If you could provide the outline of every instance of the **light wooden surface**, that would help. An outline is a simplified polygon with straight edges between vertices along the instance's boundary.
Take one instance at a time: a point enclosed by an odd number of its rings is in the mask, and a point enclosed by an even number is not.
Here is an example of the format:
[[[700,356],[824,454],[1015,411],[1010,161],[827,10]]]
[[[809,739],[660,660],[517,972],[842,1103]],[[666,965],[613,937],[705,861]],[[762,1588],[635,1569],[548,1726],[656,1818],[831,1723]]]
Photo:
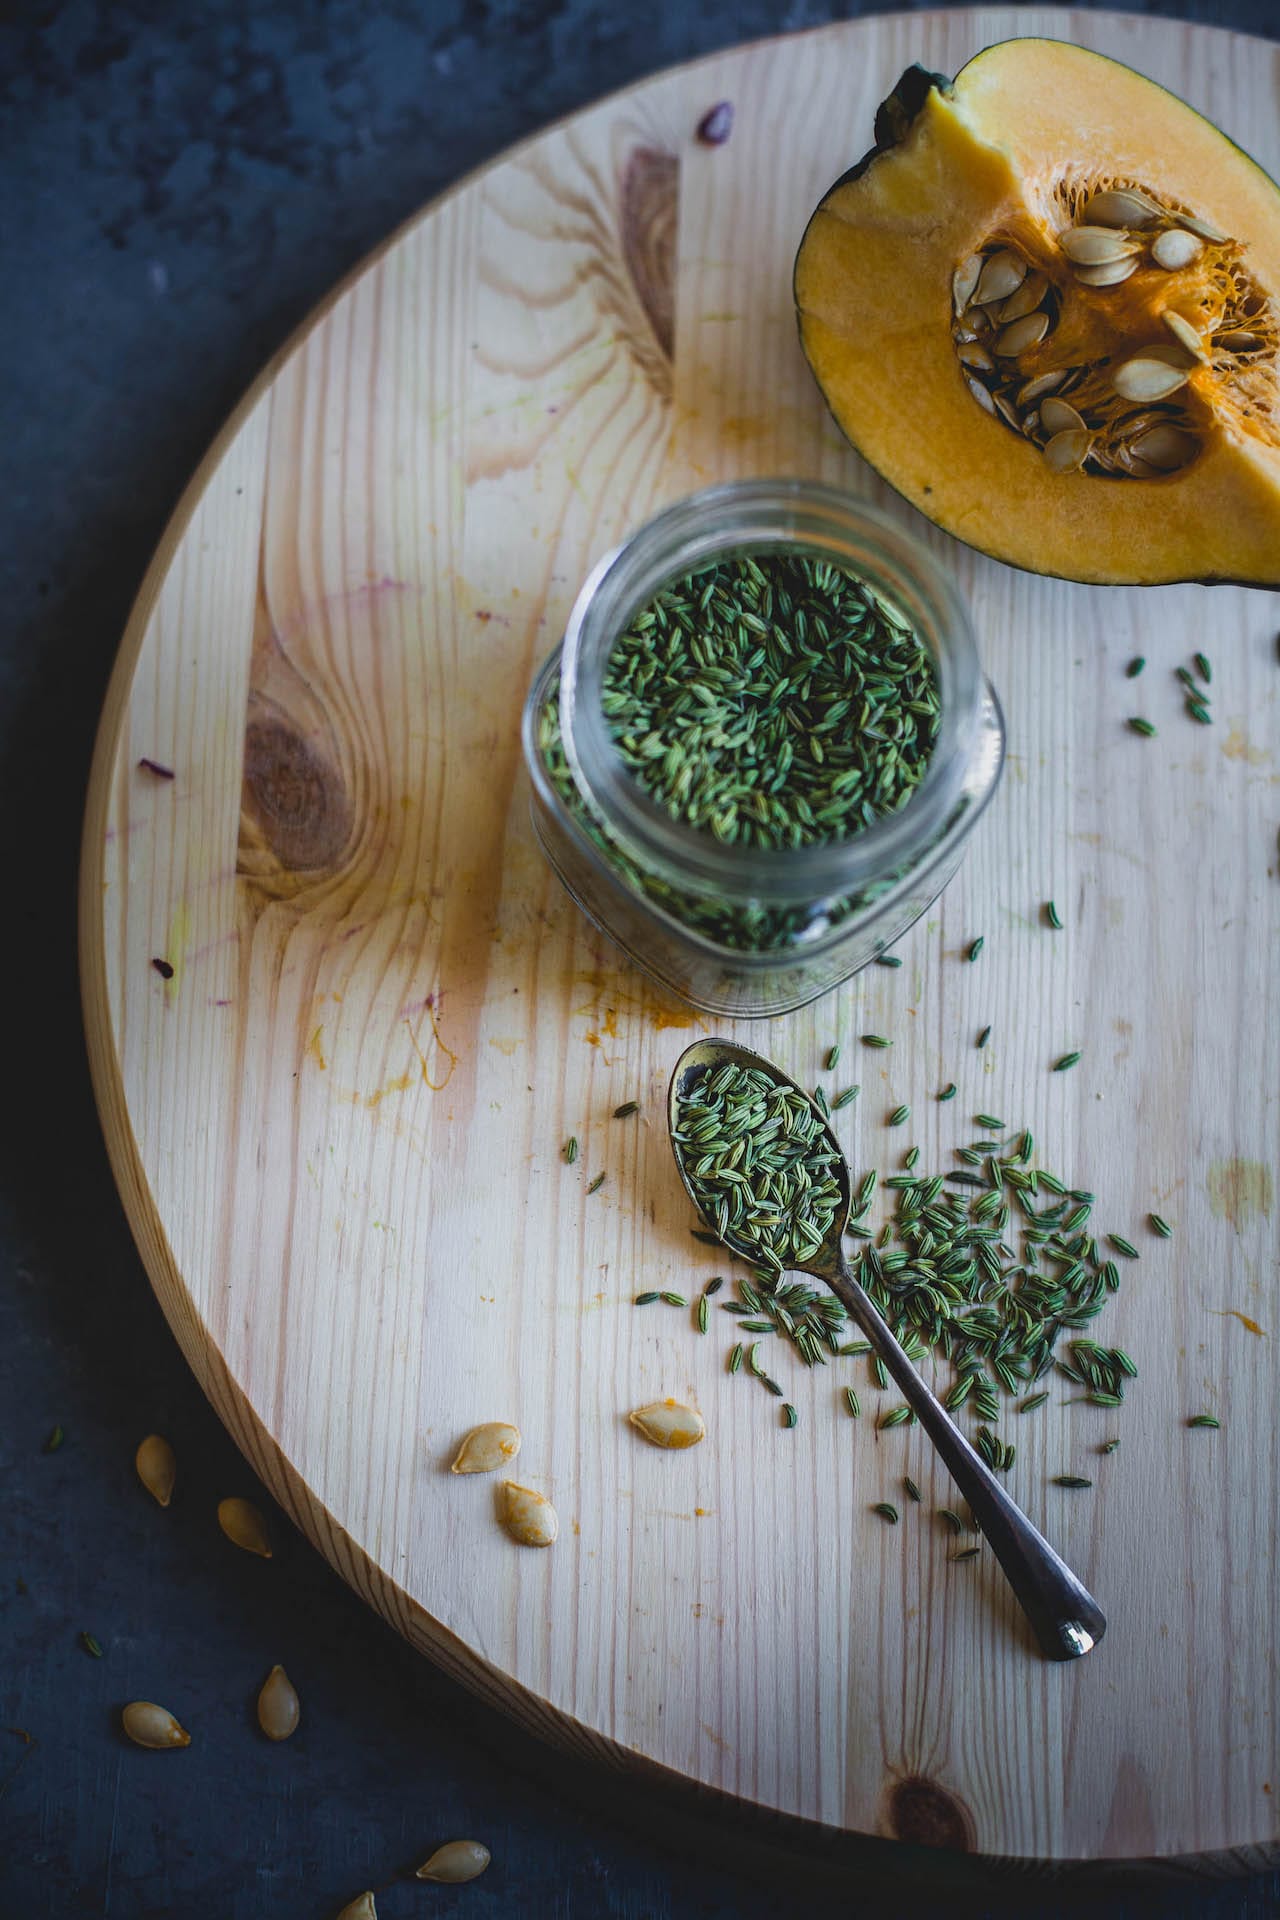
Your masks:
[[[749,1379],[726,1377],[727,1315],[700,1341],[683,1313],[630,1306],[638,1286],[693,1290],[724,1263],[693,1241],[661,1121],[664,1081],[696,1023],[628,971],[564,899],[533,844],[517,741],[521,698],[595,556],[659,504],[726,475],[799,473],[882,494],[830,424],[797,347],[788,280],[798,234],[822,190],[868,145],[874,104],[911,59],[950,72],[987,41],[1040,30],[1118,54],[1184,95],[1280,172],[1280,49],[1228,34],[1136,18],[1018,8],[865,20],[720,56],[624,93],[521,148],[413,222],[342,291],[245,400],[182,502],[127,632],[104,717],[88,812],[83,873],[84,983],[93,1071],[114,1166],[151,1279],[203,1387],[289,1511],[362,1594],[427,1651],[548,1734],[811,1821],[1043,1860],[1266,1848],[1277,1832],[1277,1274],[1280,609],[1277,597],[1231,589],[1092,590],[1013,573],[924,531],[966,593],[1011,732],[1007,778],[958,879],[903,952],[804,1013],[738,1031],[810,1083],[833,1036],[888,1032],[892,1054],[845,1053],[863,1096],[839,1120],[856,1166],[891,1167],[911,1139],[940,1167],[979,1108],[1033,1127],[1047,1163],[1098,1193],[1100,1225],[1129,1232],[1143,1252],[1097,1332],[1136,1354],[1142,1375],[1119,1418],[1063,1402],[1005,1424],[1020,1450],[1010,1485],[1110,1611],[1110,1636],[1092,1659],[1055,1669],[1035,1656],[990,1559],[957,1568],[933,1511],[950,1493],[917,1431],[878,1433],[860,1362],[809,1374],[775,1356],[801,1421],[791,1433]],[[497,1417],[524,1430],[516,1477],[553,1497],[562,1535],[544,1554],[516,1550],[494,1524],[494,1483],[445,1471],[461,1431]],[[682,1457],[653,1452],[624,1423],[628,1407],[671,1392],[704,1409],[708,1441]],[[1203,643],[1215,662],[1213,730],[1185,721],[1171,668]],[[926,1501],[891,1530],[867,1512],[911,1471]],[[737,108],[728,146],[698,146],[692,129],[721,97]],[[1066,1468],[1097,1479],[1089,1495],[1048,1486]],[[1152,1205],[1177,1225],[1164,1247],[1142,1225]],[[852,1424],[837,1396],[856,1379],[868,1413]],[[913,1101],[912,1127],[885,1133],[887,1106]],[[1135,710],[1161,727],[1146,743],[1122,727]],[[1219,1434],[1184,1429],[1197,1409],[1221,1415]],[[1085,1053],[1074,1073],[1046,1070],[1068,1046]],[[137,769],[145,754],[177,771],[171,784]],[[1052,895],[1066,930],[1038,924]],[[608,1117],[636,1096],[643,1121]]]

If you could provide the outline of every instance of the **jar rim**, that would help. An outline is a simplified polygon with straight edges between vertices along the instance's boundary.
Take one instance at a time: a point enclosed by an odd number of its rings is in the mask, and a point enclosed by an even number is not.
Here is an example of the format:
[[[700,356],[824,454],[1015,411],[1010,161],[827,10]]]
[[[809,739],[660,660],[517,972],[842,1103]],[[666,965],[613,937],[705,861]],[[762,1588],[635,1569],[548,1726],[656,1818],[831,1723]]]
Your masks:
[[[702,490],[665,508],[596,562],[577,597],[566,628],[560,670],[561,734],[566,757],[582,799],[634,861],[679,875],[681,882],[735,901],[784,905],[846,892],[883,877],[944,832],[964,789],[968,761],[979,731],[984,685],[969,615],[957,591],[926,549],[882,510],[822,484],[786,478],[727,482]],[[903,806],[846,839],[787,849],[760,849],[719,841],[704,829],[674,819],[646,793],[622,762],[610,735],[602,701],[605,668],[616,636],[661,586],[717,559],[790,547],[829,558],[865,582],[909,623],[931,652],[939,680],[939,730],[924,777]]]

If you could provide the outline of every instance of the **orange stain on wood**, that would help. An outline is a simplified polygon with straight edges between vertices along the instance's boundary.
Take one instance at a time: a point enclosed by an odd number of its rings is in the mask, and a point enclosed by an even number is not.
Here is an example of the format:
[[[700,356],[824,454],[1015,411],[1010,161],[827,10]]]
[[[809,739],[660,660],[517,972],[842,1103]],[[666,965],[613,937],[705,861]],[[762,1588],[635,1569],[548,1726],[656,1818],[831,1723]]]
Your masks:
[[[423,1081],[432,1092],[443,1090],[448,1084],[458,1063],[458,1057],[444,1042],[440,1034],[433,1005],[428,1001],[426,1013],[431,1026],[433,1038],[437,1049],[447,1057],[449,1063],[443,1078],[437,1082],[432,1079],[428,1064],[419,1044],[417,1037],[407,1020],[405,1023],[420,1064]]]
[[[1271,1170],[1262,1163],[1234,1157],[1212,1163],[1208,1171],[1206,1184],[1211,1208],[1218,1217],[1226,1219],[1238,1234],[1253,1214],[1270,1215],[1274,1202],[1274,1182]]]
[[[315,1060],[320,1071],[327,1071],[327,1062],[323,1054],[321,1043],[323,1028],[322,1024],[314,1030],[308,1041],[306,1050]]]
[[[1271,757],[1266,751],[1252,746],[1242,728],[1237,723],[1231,729],[1221,749],[1224,757],[1256,766],[1264,763]]]
[[[1225,1310],[1210,1310],[1218,1317],[1236,1317],[1246,1330],[1258,1337],[1263,1338],[1268,1337],[1266,1331],[1253,1319],[1237,1309],[1227,1309]]]

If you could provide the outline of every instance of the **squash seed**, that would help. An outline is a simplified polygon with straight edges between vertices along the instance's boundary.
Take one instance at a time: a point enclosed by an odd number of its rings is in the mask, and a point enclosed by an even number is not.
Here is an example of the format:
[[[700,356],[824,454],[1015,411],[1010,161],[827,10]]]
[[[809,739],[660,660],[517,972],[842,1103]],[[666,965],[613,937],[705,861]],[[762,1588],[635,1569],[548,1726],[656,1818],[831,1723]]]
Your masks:
[[[1050,396],[1041,404],[1040,415],[1044,430],[1051,437],[1063,432],[1085,430],[1085,422],[1076,409],[1064,400]]]
[[[1204,218],[1179,213],[1172,215],[1178,226],[1207,241],[1220,244],[1227,242],[1230,236]]]
[[[1082,225],[1070,228],[1059,235],[1059,245],[1073,265],[1092,267],[1111,264],[1127,257],[1137,251],[1140,243],[1131,240],[1128,234],[1105,226]]]
[[[705,1437],[705,1423],[698,1412],[670,1398],[634,1410],[628,1416],[630,1423],[656,1447],[680,1451],[697,1444]]]
[[[259,1693],[257,1701],[257,1717],[261,1729],[268,1739],[278,1742],[288,1739],[296,1731],[300,1716],[300,1705],[298,1696],[283,1667],[277,1663],[271,1670]]]
[[[1093,226],[1135,228],[1147,225],[1160,216],[1162,210],[1157,204],[1134,189],[1111,189],[1094,194],[1085,204],[1082,210],[1082,223]]]
[[[1162,423],[1151,428],[1128,443],[1128,451],[1139,461],[1160,472],[1174,471],[1189,463],[1198,449],[1198,443],[1192,435],[1170,424]]]
[[[1104,288],[1119,284],[1128,279],[1137,269],[1139,263],[1136,257],[1131,256],[1094,266],[1078,266],[1074,268],[1074,277],[1080,284],[1091,287]]]
[[[1049,328],[1049,316],[1041,310],[1013,322],[998,333],[993,344],[993,351],[1000,357],[1014,357],[1039,344],[1044,338]]]
[[[1027,262],[1010,249],[1002,249],[989,257],[983,265],[973,298],[976,305],[983,306],[1007,299],[1020,286],[1028,271]]]
[[[1063,474],[1079,469],[1089,455],[1092,445],[1092,435],[1085,429],[1073,429],[1055,434],[1046,444],[1043,450],[1045,462],[1055,473]]]
[[[416,1871],[415,1878],[449,1884],[460,1884],[475,1879],[486,1870],[491,1860],[491,1853],[483,1844],[473,1840],[460,1840],[441,1845]]]
[[[996,411],[994,402],[990,393],[983,383],[970,374],[964,374],[965,383],[974,399],[990,414],[994,416]]]
[[[1015,404],[1019,407],[1029,406],[1060,386],[1067,377],[1069,369],[1055,369],[1035,377],[1028,381],[1020,388],[1015,397]]]
[[[1112,383],[1115,392],[1124,398],[1139,402],[1158,401],[1169,397],[1185,385],[1188,377],[1186,368],[1175,367],[1153,354],[1136,357],[1118,366],[1113,372]]]
[[[553,1543],[558,1533],[558,1519],[555,1510],[546,1497],[534,1490],[522,1487],[511,1481],[505,1481],[500,1489],[499,1508],[501,1522],[516,1544],[542,1549]]]
[[[128,1738],[139,1746],[153,1750],[166,1750],[190,1745],[190,1736],[167,1709],[148,1701],[134,1701],[125,1706],[121,1716],[123,1729]]]
[[[264,1518],[259,1509],[247,1500],[233,1496],[219,1502],[217,1514],[219,1524],[226,1537],[234,1544],[246,1551],[267,1558],[272,1557],[272,1549]]]
[[[961,262],[953,273],[952,288],[954,309],[957,315],[962,315],[973,296],[983,268],[983,260],[980,254],[974,253]]]
[[[1213,339],[1213,347],[1234,354],[1241,354],[1256,351],[1264,345],[1262,337],[1245,329],[1227,329],[1216,334]]]
[[[1163,324],[1177,342],[1197,362],[1204,363],[1208,358],[1208,353],[1202,337],[1195,327],[1174,309],[1166,309],[1161,315]]]
[[[366,1890],[345,1906],[337,1916],[337,1920],[377,1920],[377,1915],[374,1894]]]
[[[993,371],[995,363],[991,356],[980,343],[975,341],[959,345],[958,356],[962,364],[983,371]]]
[[[1005,394],[996,392],[993,396],[998,414],[1012,428],[1017,431],[1021,431],[1022,427],[1021,419],[1012,403]]]
[[[1028,273],[1021,286],[1000,306],[997,318],[1002,327],[1024,317],[1037,309],[1048,290],[1049,283],[1047,274],[1039,270]]]
[[[176,1457],[170,1443],[161,1436],[151,1433],[140,1443],[135,1454],[135,1468],[142,1485],[163,1508],[169,1505],[176,1479]]]
[[[1196,235],[1180,227],[1175,227],[1161,232],[1152,243],[1151,256],[1154,263],[1167,271],[1176,271],[1190,266],[1203,250],[1203,241]]]
[[[452,1474],[467,1474],[491,1472],[513,1460],[520,1448],[521,1438],[519,1429],[510,1423],[492,1422],[475,1427],[465,1436],[450,1469]]]

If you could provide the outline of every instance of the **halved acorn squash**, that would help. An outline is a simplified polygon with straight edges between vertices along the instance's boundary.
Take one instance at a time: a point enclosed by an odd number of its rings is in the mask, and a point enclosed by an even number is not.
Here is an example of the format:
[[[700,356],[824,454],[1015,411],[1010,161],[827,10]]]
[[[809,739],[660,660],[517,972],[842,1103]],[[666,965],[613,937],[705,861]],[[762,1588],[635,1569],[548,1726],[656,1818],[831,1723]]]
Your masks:
[[[911,67],[878,113],[875,150],[828,192],[809,222],[795,265],[795,292],[802,346],[837,422],[865,458],[921,512],[968,544],[1023,568],[1087,581],[1152,583],[1186,579],[1280,585],[1280,188],[1214,126],[1164,89],[1119,63],[1069,44],[1030,38],[999,43],[975,57],[952,82]]]

